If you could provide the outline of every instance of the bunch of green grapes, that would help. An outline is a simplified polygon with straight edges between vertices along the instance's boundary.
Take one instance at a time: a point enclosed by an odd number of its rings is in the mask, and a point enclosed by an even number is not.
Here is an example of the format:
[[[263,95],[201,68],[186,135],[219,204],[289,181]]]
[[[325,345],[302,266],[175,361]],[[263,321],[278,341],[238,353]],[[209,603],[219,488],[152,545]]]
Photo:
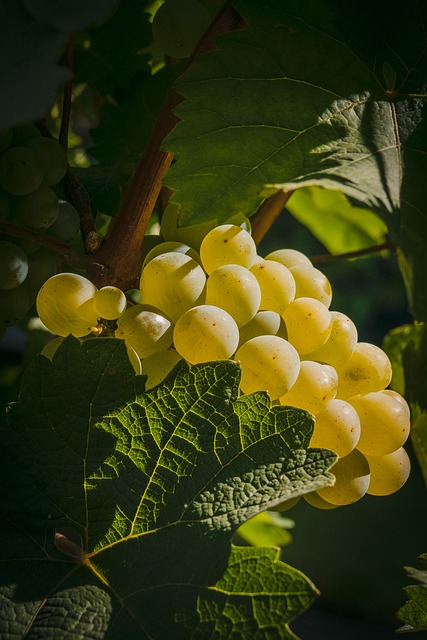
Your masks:
[[[39,293],[37,304],[41,319],[51,331],[63,336],[69,333],[81,337],[97,330],[108,318],[114,321],[114,335],[124,340],[136,369],[147,376],[147,388],[157,386],[182,358],[191,365],[223,359],[233,359],[241,364],[241,394],[265,390],[276,404],[304,409],[314,416],[315,424],[310,445],[335,451],[339,458],[332,470],[336,479],[335,484],[304,496],[311,505],[325,509],[353,503],[366,495],[388,495],[399,489],[409,476],[409,459],[403,447],[409,433],[410,419],[408,406],[402,396],[388,389],[392,373],[391,364],[385,352],[375,345],[359,341],[357,329],[349,316],[331,309],[332,289],[327,277],[303,254],[290,248],[275,251],[262,258],[244,221],[240,225],[229,223],[210,228],[199,243],[199,229],[188,227],[188,243],[184,243],[185,228],[179,229],[180,237],[159,238],[157,244],[145,255],[140,280],[140,303],[128,305],[124,294],[112,287],[99,290],[81,276],[62,274],[48,280]]]
[[[67,158],[64,150],[58,141],[42,136],[38,128],[32,124],[7,130],[0,135],[0,217],[33,230],[46,233],[64,242],[71,242],[78,233],[80,225],[78,212],[72,205],[59,199],[54,187],[61,181],[67,170]],[[53,253],[28,240],[2,233],[0,237],[0,326],[2,330],[24,319],[35,300],[38,291],[43,283],[57,271],[58,266]]]

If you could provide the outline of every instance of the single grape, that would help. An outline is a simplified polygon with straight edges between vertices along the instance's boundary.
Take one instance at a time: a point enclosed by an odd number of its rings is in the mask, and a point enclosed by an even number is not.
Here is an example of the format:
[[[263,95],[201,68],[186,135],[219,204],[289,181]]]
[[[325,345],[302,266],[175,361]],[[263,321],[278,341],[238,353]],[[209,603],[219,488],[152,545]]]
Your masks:
[[[188,310],[179,318],[175,326],[173,339],[175,348],[180,355],[191,364],[230,358],[237,349],[239,334],[236,322],[224,309],[211,305],[199,305]]]
[[[303,253],[293,249],[280,249],[272,252],[265,256],[265,260],[271,260],[276,261],[283,265],[289,269],[292,267],[299,265],[303,265],[307,267],[313,267],[312,263],[308,257]]]
[[[28,258],[22,249],[17,245],[11,242],[4,240],[0,240],[0,290],[8,290],[16,287],[23,283],[28,273]]]
[[[218,267],[229,264],[235,264],[250,268],[255,262],[257,254],[255,242],[249,233],[241,227],[231,224],[224,224],[216,227],[207,233],[200,246],[200,255],[205,271],[209,274]]]
[[[256,278],[248,269],[239,265],[231,264],[219,267],[210,273],[206,285],[206,304],[217,306],[226,310],[234,319],[239,327],[244,325],[250,321],[255,315],[259,308],[261,300],[261,292],[260,287]]]
[[[13,128],[13,132],[12,137],[11,146],[15,147],[24,145],[29,139],[42,136],[40,129],[33,123],[26,123],[28,124],[18,126]]]
[[[142,267],[144,268],[146,264],[156,257],[164,253],[175,252],[182,253],[187,255],[194,259],[198,264],[201,264],[200,256],[196,251],[186,244],[175,241],[165,241],[155,245],[147,254],[143,261]]]
[[[358,342],[356,345],[353,353],[347,361],[341,366],[337,366],[339,381],[337,397],[348,400],[354,396],[382,390],[386,388],[391,381],[392,373],[392,367],[389,358],[382,349],[370,343]]]
[[[324,304],[316,299],[307,297],[297,298],[290,303],[282,314],[287,329],[289,342],[293,345],[300,354],[308,354],[318,349],[325,344],[330,335],[332,327],[332,318],[331,313]]]
[[[174,367],[182,358],[178,352],[170,349],[153,354],[142,361],[142,374],[147,376],[146,385],[147,390],[156,386],[162,382]]]
[[[265,260],[261,260],[252,265],[250,270],[257,280],[261,291],[261,296],[260,309],[273,311],[282,314],[285,309],[294,298],[296,289],[294,279],[290,270],[278,262]]]
[[[0,326],[5,326],[7,327],[16,324],[25,318],[29,309],[29,300],[27,291],[23,285],[19,285],[19,286],[9,290],[0,290]]]
[[[44,184],[42,184],[34,191],[26,195],[14,198],[12,204],[12,219],[33,229],[41,230],[46,229],[53,225],[58,216],[59,208],[59,201],[57,196],[54,191]]]
[[[287,511],[293,508],[300,500],[300,496],[296,496],[298,497],[288,499],[274,506],[269,507],[269,511],[272,511],[282,513]]]
[[[104,286],[95,293],[93,301],[95,310],[97,312],[98,316],[107,320],[114,320],[120,317],[125,311],[127,304],[127,300],[125,294],[118,288],[114,286]]]
[[[406,441],[409,435],[410,427],[410,414],[408,406],[389,394],[380,391],[366,394],[349,399],[350,404],[354,407],[359,416],[361,425],[361,433],[357,448],[366,455],[375,456],[380,456],[389,454],[401,447]]]
[[[62,343],[65,338],[61,336],[57,336],[46,343],[40,353],[43,356],[52,361],[55,354],[58,348]]]
[[[257,312],[250,322],[240,328],[239,346],[252,338],[262,335],[276,335],[287,340],[287,335],[286,326],[282,317],[277,312],[264,310]]]
[[[17,196],[23,196],[34,191],[41,185],[43,178],[43,171],[38,158],[34,151],[26,147],[11,147],[0,156],[0,185],[7,193]]]
[[[347,455],[337,460],[330,472],[335,476],[336,480],[334,485],[321,488],[317,490],[318,495],[326,501],[338,506],[351,504],[362,498],[366,493],[369,486],[370,478],[370,474],[369,465],[364,455],[355,449]]]
[[[358,340],[358,333],[355,325],[351,319],[341,312],[331,311],[332,322],[330,335],[327,341],[319,349],[304,356],[304,359],[314,360],[332,365],[336,368],[345,364],[354,351]]]
[[[52,138],[42,137],[38,136],[30,139],[25,142],[25,146],[33,150],[36,154],[38,158],[44,174],[43,181],[45,185],[52,186],[60,182],[65,175],[68,167],[67,156],[65,151],[61,144],[56,140]]]
[[[302,264],[298,264],[289,268],[295,280],[296,288],[295,298],[308,297],[316,299],[329,308],[332,298],[332,288],[330,282],[323,272],[312,266]]]
[[[329,510],[333,509],[338,508],[339,505],[333,504],[327,501],[320,497],[318,493],[314,491],[303,495],[304,500],[311,506],[323,510]]]
[[[148,305],[141,304],[137,304],[127,308],[117,321],[117,328],[115,332],[115,337],[125,340],[126,345],[132,347],[141,359],[148,357],[154,353],[168,349],[172,345],[173,331],[173,326],[170,320],[163,315],[160,311]]]
[[[402,447],[391,453],[383,456],[366,456],[370,469],[371,479],[367,493],[371,495],[380,496],[385,496],[393,494],[403,486],[409,477],[410,473],[410,460],[406,451]]]
[[[344,400],[332,399],[326,405],[323,410],[316,414],[314,429],[310,443],[310,447],[319,448],[325,448],[334,451],[338,456],[343,457],[347,455],[357,446],[360,436],[361,431],[360,420],[357,412],[354,407]]]
[[[142,303],[158,308],[174,322],[186,311],[193,306],[203,304],[205,297],[206,276],[201,266],[188,255],[174,252],[169,252],[156,257],[146,264],[142,272],[140,280],[140,288]]]
[[[143,264],[145,264],[145,259],[149,252],[158,245],[164,242],[163,236],[153,234],[149,234],[144,236],[144,237],[141,249],[141,259]]]
[[[70,203],[63,200],[59,200],[58,205],[58,214],[53,224],[47,228],[47,233],[48,235],[56,238],[66,243],[69,243],[76,238],[80,230],[80,217],[76,208]]]
[[[300,361],[297,351],[289,342],[277,336],[264,335],[250,339],[239,347],[233,359],[241,363],[242,373],[240,386],[244,394],[262,390],[268,392],[272,401],[281,397],[290,389],[297,379],[300,369]]]
[[[210,23],[209,11],[197,0],[166,0],[158,9],[153,19],[152,28],[153,40],[166,55],[175,58],[184,58],[190,56],[201,37],[208,27]]]
[[[335,397],[338,384],[338,377],[334,368],[329,365],[322,364],[311,361],[301,361],[300,370],[298,377],[293,385],[279,400],[282,405],[292,406],[303,409],[315,414],[324,409],[329,401]]]
[[[37,311],[40,318],[49,331],[60,336],[66,336],[70,334],[78,338],[89,334],[97,324],[98,316],[94,308],[93,299],[97,289],[94,284],[84,277],[73,273],[61,273],[53,276],[44,283],[39,292],[36,301]]]

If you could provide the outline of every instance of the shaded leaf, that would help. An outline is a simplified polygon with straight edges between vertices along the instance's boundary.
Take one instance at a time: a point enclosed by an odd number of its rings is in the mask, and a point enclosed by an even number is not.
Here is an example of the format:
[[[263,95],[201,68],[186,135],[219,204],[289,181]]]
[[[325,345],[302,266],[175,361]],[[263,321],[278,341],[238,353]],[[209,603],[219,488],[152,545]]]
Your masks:
[[[66,33],[72,33],[87,28],[100,25],[107,20],[114,10],[119,5],[120,0],[93,0],[89,3],[84,0],[62,0],[60,3],[55,0],[24,0],[25,7],[33,16],[38,22],[56,30]]]
[[[403,632],[427,630],[427,554],[423,554],[419,558],[422,569],[416,569],[409,567],[406,568],[409,576],[421,582],[421,585],[411,585],[404,588],[408,598],[407,602],[397,611],[397,616],[401,621],[405,623],[403,627],[397,631]]]
[[[229,360],[190,367],[180,363],[160,386],[144,392],[144,378],[134,376],[123,341],[91,339],[82,343],[70,337],[63,342],[51,362],[39,355],[25,374],[19,400],[8,411],[9,429],[4,430],[1,465],[2,564],[0,597],[4,598],[0,632],[22,637],[24,627],[36,637],[48,622],[56,638],[168,638],[185,639],[193,632],[198,637],[256,637],[294,638],[286,623],[310,604],[315,592],[312,584],[299,572],[281,563],[275,548],[231,548],[230,539],[242,522],[277,503],[330,483],[333,478],[326,470],[336,458],[330,451],[307,449],[312,431],[312,417],[304,411],[271,405],[266,392],[238,397],[240,366]],[[98,622],[91,628],[84,625],[95,617]]]

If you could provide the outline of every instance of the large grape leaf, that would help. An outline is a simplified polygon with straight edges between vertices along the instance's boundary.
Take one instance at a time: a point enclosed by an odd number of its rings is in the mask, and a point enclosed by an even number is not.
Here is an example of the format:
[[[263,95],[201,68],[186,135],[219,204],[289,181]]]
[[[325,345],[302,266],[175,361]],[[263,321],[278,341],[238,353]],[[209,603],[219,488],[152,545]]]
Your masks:
[[[418,580],[420,584],[410,585],[404,589],[408,597],[408,599],[397,612],[397,617],[406,624],[398,630],[401,632],[427,631],[427,554],[423,554],[418,558],[422,569],[417,569],[410,567],[406,567],[408,573],[410,577]]]
[[[316,591],[304,575],[281,562],[276,547],[233,547],[229,540],[242,522],[281,501],[332,482],[327,469],[336,457],[329,451],[308,448],[313,418],[304,411],[271,405],[266,393],[237,397],[240,369],[236,362],[224,361],[195,366],[179,365],[162,384],[145,393],[143,377],[134,376],[122,342],[112,339],[91,339],[82,344],[69,337],[58,350],[52,362],[39,355],[25,375],[19,401],[8,410],[9,428],[2,433],[0,472],[2,488],[1,505],[0,635],[7,640],[22,638],[91,639],[196,638],[295,638],[287,623],[308,606]]]
[[[354,201],[373,210],[386,221],[390,233],[401,247],[400,259],[413,313],[420,319],[427,317],[427,291],[423,285],[427,261],[426,241],[427,225],[425,176],[427,171],[427,139],[424,115],[427,84],[427,63],[425,31],[427,6],[414,0],[392,6],[384,0],[373,3],[344,3],[334,0],[287,2],[280,0],[235,0],[234,4],[249,24],[249,28],[217,38],[219,49],[199,57],[178,83],[176,88],[187,98],[176,111],[182,120],[164,143],[177,159],[165,181],[176,192],[172,199],[183,206],[182,224],[194,223],[204,218],[226,219],[239,211],[251,215],[266,196],[278,189],[292,190],[302,186],[315,185],[341,190]]]

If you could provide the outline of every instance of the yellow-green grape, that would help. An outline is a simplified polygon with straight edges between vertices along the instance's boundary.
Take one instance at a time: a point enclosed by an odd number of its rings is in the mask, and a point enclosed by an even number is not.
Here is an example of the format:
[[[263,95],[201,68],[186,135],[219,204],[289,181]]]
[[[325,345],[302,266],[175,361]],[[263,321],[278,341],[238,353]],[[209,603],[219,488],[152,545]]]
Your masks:
[[[364,455],[355,449],[346,456],[338,459],[338,460],[331,469],[331,473],[335,476],[336,480],[334,485],[321,488],[317,490],[318,495],[326,501],[338,506],[351,504],[362,498],[366,493],[369,486],[370,478],[370,472],[369,465]]]
[[[277,312],[264,310],[257,312],[250,322],[240,328],[239,346],[252,338],[262,335],[277,335],[287,340],[287,335],[286,326],[282,317]]]
[[[282,502],[277,505],[270,507],[269,506],[269,511],[273,511],[281,513],[285,512],[293,508],[300,500],[300,496],[297,496],[297,497],[286,500]]]
[[[303,495],[303,498],[309,505],[322,510],[329,510],[333,509],[338,508],[339,505],[333,504],[327,501],[320,497],[318,493],[314,491]]]
[[[164,253],[175,252],[182,253],[188,255],[192,258],[198,263],[201,264],[201,262],[199,254],[187,244],[176,241],[165,241],[157,244],[148,252],[143,261],[143,267],[154,258]]]
[[[53,357],[61,343],[62,343],[65,337],[57,336],[46,343],[40,353],[43,356],[52,361]]]
[[[301,297],[294,300],[288,305],[282,315],[286,325],[289,341],[296,349],[301,354],[308,354],[318,349],[325,344],[330,335],[332,326],[332,315],[325,305],[316,299],[308,297]]]
[[[380,496],[385,496],[393,494],[401,488],[406,482],[410,474],[410,460],[408,455],[403,447],[391,453],[383,456],[366,456],[370,469],[371,479],[367,493],[371,495]]]
[[[44,184],[42,184],[34,191],[29,194],[14,198],[12,204],[12,210],[11,217],[18,222],[31,228],[40,230],[49,228],[57,220],[59,209],[59,201],[57,196],[54,191]]]
[[[115,332],[115,337],[125,340],[126,345],[133,348],[137,354],[141,359],[148,357],[154,353],[168,349],[172,344],[173,332],[173,326],[170,320],[163,315],[162,312],[148,305],[142,304],[137,304],[127,308],[123,314],[117,319],[117,328]]]
[[[33,150],[22,146],[16,146],[9,149],[2,154],[0,158],[0,185],[7,193],[17,196],[22,196],[30,193],[37,189],[41,184],[43,179],[43,171],[39,159]]]
[[[165,54],[173,58],[184,58],[190,56],[198,42],[210,23],[210,15],[205,6],[196,0],[166,0],[159,8],[154,16],[152,26],[153,40]]]
[[[357,445],[360,437],[361,429],[359,416],[354,407],[344,400],[337,399],[333,399],[328,402],[323,410],[316,414],[314,429],[310,443],[310,447],[328,449],[334,451],[338,456],[343,457],[349,454]]]
[[[127,300],[125,294],[118,288],[114,286],[104,286],[95,293],[93,303],[98,316],[107,320],[114,320],[120,317],[125,311],[127,304]]]
[[[22,249],[17,245],[11,242],[4,240],[0,240],[0,290],[8,290],[13,289],[23,283],[28,273],[28,258]]]
[[[298,377],[292,387],[279,399],[282,405],[292,406],[303,409],[315,414],[324,409],[329,401],[335,397],[338,383],[338,377],[334,368],[329,365],[321,364],[317,362],[309,361],[301,361],[300,370]]]
[[[61,144],[56,140],[52,138],[37,136],[26,141],[25,146],[33,150],[37,156],[44,173],[43,181],[47,186],[51,186],[60,182],[65,175],[68,167],[67,156],[65,151]]]
[[[169,252],[156,257],[146,264],[142,271],[140,282],[140,289],[142,302],[158,308],[174,322],[186,311],[192,307],[203,303],[205,298],[206,276],[201,266],[188,255],[174,252]]]
[[[323,303],[328,309],[332,299],[332,288],[328,279],[324,273],[312,266],[302,264],[298,264],[290,268],[296,284],[296,298],[304,297],[308,297],[316,299]]]
[[[70,334],[78,338],[89,334],[97,324],[98,316],[93,304],[93,299],[97,289],[94,284],[84,277],[73,273],[61,273],[53,276],[46,281],[39,291],[36,302],[38,315],[46,327],[53,333],[64,337]]]
[[[300,360],[297,352],[293,346],[286,340],[277,336],[262,335],[251,339],[240,346],[233,359],[241,363],[242,373],[240,385],[242,391],[246,394],[261,390],[268,391],[271,400],[276,400],[282,396],[290,389],[297,379],[300,368]]]
[[[354,396],[368,393],[383,390],[387,387],[391,380],[392,374],[392,367],[389,358],[382,349],[370,343],[358,342],[350,358],[341,366],[337,366],[339,381],[337,397],[344,399],[348,399]]]
[[[259,308],[261,300],[261,292],[260,287],[256,278],[248,269],[239,265],[229,264],[217,268],[211,273],[207,280],[206,287],[206,304],[217,306],[226,310],[234,319],[239,327],[248,323],[255,315]]]
[[[268,254],[265,258],[267,260],[273,260],[278,262],[288,268],[294,267],[300,265],[308,267],[313,267],[312,263],[308,257],[303,253],[293,249],[282,249],[276,250]]]
[[[389,454],[401,447],[408,438],[410,430],[410,412],[407,404],[386,393],[379,391],[351,398],[349,401],[359,415],[361,426],[361,433],[357,448],[366,455],[375,456],[380,456]]]
[[[3,326],[7,327],[16,324],[25,318],[30,306],[29,296],[23,284],[19,285],[19,286],[9,290],[0,290],[0,326]]]
[[[180,355],[191,364],[230,358],[237,349],[239,338],[238,326],[232,316],[223,309],[213,305],[200,305],[192,308],[185,312],[178,320],[175,326],[173,340],[175,348]]]
[[[136,375],[140,375],[142,372],[142,364],[140,359],[138,355],[134,349],[126,343],[126,347],[127,355],[132,366],[136,374]]]
[[[289,269],[278,262],[265,260],[261,260],[252,265],[250,270],[257,280],[261,290],[261,296],[260,309],[265,310],[270,310],[282,314],[285,309],[294,298],[296,289],[294,279]]]
[[[200,246],[200,255],[204,269],[209,274],[215,269],[221,266],[229,264],[237,264],[249,268],[255,263],[257,252],[255,243],[251,235],[244,228],[231,224],[225,224],[216,227],[207,233]]]
[[[325,344],[315,351],[304,356],[304,359],[314,360],[332,365],[336,368],[343,365],[350,357],[354,351],[358,340],[358,334],[357,329],[353,321],[344,314],[336,311],[331,311],[332,320],[331,331],[330,335]]]
[[[142,360],[142,374],[147,376],[146,385],[146,389],[150,389],[159,384],[163,381],[173,368],[182,358],[180,354],[176,351],[168,348],[168,350],[156,353]]]

